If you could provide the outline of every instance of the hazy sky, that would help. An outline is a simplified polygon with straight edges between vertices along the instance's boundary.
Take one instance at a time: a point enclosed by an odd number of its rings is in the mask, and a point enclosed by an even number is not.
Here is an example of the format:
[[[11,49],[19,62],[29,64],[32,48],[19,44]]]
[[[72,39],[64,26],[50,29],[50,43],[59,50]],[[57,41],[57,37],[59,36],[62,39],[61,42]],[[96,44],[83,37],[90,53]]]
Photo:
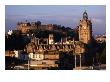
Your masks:
[[[106,7],[103,5],[87,5],[85,6],[81,5],[83,6],[77,5],[65,5],[61,6],[56,5],[52,6],[54,5],[39,5],[35,6],[29,5],[14,5],[10,6],[12,5],[7,5],[5,8],[5,13],[6,29],[5,29],[6,31],[10,29],[16,29],[15,26],[16,28],[16,23],[19,21],[23,21],[27,20],[31,22],[32,21],[36,21],[38,20],[42,22],[42,24],[51,24],[49,23],[55,24],[59,24],[63,26],[74,28],[79,25],[79,20],[82,19],[82,15],[85,10],[87,11],[89,18],[90,19],[91,19],[93,26],[93,33],[95,34],[106,33]]]

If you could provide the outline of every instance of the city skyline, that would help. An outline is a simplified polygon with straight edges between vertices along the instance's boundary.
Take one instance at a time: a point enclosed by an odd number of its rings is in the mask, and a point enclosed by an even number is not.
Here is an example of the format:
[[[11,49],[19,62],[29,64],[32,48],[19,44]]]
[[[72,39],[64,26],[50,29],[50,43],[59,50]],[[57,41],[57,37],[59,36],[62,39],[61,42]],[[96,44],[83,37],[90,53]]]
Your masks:
[[[21,70],[19,69],[28,70],[36,70],[40,69],[53,70],[87,70],[85,69],[92,70],[101,70],[106,69],[106,35],[104,34],[106,29],[106,23],[106,15],[104,11],[104,6],[57,6],[53,6],[48,6],[13,6],[7,7],[6,5],[6,23],[10,21],[10,25],[14,23],[15,23],[16,31],[12,30],[9,30],[9,32],[5,33],[5,51],[6,65],[5,69],[8,70],[10,69],[15,70]],[[99,37],[95,34],[100,33]],[[57,24],[58,25],[53,25],[53,24]],[[15,28],[11,28],[9,29],[13,29]],[[96,37],[93,36],[96,35]]]
[[[6,28],[5,30],[8,31],[10,29],[17,29],[15,28],[17,23],[18,22],[27,20],[30,21],[41,21],[43,25],[44,24],[48,24],[52,23],[53,24],[58,24],[66,27],[77,28],[75,27],[79,24],[79,20],[82,19],[82,13],[86,10],[88,14],[89,18],[92,22],[93,28],[92,26],[93,30],[93,34],[99,34],[106,33],[106,7],[103,5],[92,5],[88,6],[90,5],[83,6],[85,5],[78,6],[80,5],[63,5],[61,6],[57,5],[51,6],[53,5],[38,5],[40,6],[24,5],[25,6],[21,5],[20,6],[14,5],[16,6],[7,5],[5,9],[6,9],[5,12],[6,10],[5,14]]]

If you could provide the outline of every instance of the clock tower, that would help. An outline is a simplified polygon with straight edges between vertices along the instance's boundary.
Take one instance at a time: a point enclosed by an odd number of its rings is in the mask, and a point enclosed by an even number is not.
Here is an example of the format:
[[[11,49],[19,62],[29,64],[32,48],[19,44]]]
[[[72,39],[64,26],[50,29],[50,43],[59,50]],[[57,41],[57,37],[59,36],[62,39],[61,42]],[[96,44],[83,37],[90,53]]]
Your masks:
[[[87,44],[91,41],[92,35],[92,25],[91,20],[88,19],[88,15],[86,11],[83,13],[83,17],[82,20],[80,20],[78,31],[79,37],[79,41],[83,42],[83,43]]]

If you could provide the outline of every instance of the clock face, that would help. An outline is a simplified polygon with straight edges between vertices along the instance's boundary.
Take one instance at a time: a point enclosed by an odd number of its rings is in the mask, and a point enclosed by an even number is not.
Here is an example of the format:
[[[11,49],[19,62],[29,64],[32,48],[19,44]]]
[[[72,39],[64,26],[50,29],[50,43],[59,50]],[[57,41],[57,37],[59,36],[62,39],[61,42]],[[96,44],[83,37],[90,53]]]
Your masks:
[[[85,28],[87,27],[83,26],[84,29],[87,29]]]

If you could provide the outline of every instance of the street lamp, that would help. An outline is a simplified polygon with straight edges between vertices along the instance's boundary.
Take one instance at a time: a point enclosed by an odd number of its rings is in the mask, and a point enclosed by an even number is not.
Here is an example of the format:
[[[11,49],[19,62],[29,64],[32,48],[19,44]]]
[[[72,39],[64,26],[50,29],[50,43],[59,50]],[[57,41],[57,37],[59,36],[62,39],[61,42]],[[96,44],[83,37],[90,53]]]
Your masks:
[[[30,68],[30,60],[32,54],[33,56],[33,53],[29,53],[28,56],[28,71]]]
[[[28,71],[30,69],[29,66],[30,67],[29,63],[30,65],[30,60],[28,59]]]
[[[30,53],[28,56],[28,71],[30,68]]]

